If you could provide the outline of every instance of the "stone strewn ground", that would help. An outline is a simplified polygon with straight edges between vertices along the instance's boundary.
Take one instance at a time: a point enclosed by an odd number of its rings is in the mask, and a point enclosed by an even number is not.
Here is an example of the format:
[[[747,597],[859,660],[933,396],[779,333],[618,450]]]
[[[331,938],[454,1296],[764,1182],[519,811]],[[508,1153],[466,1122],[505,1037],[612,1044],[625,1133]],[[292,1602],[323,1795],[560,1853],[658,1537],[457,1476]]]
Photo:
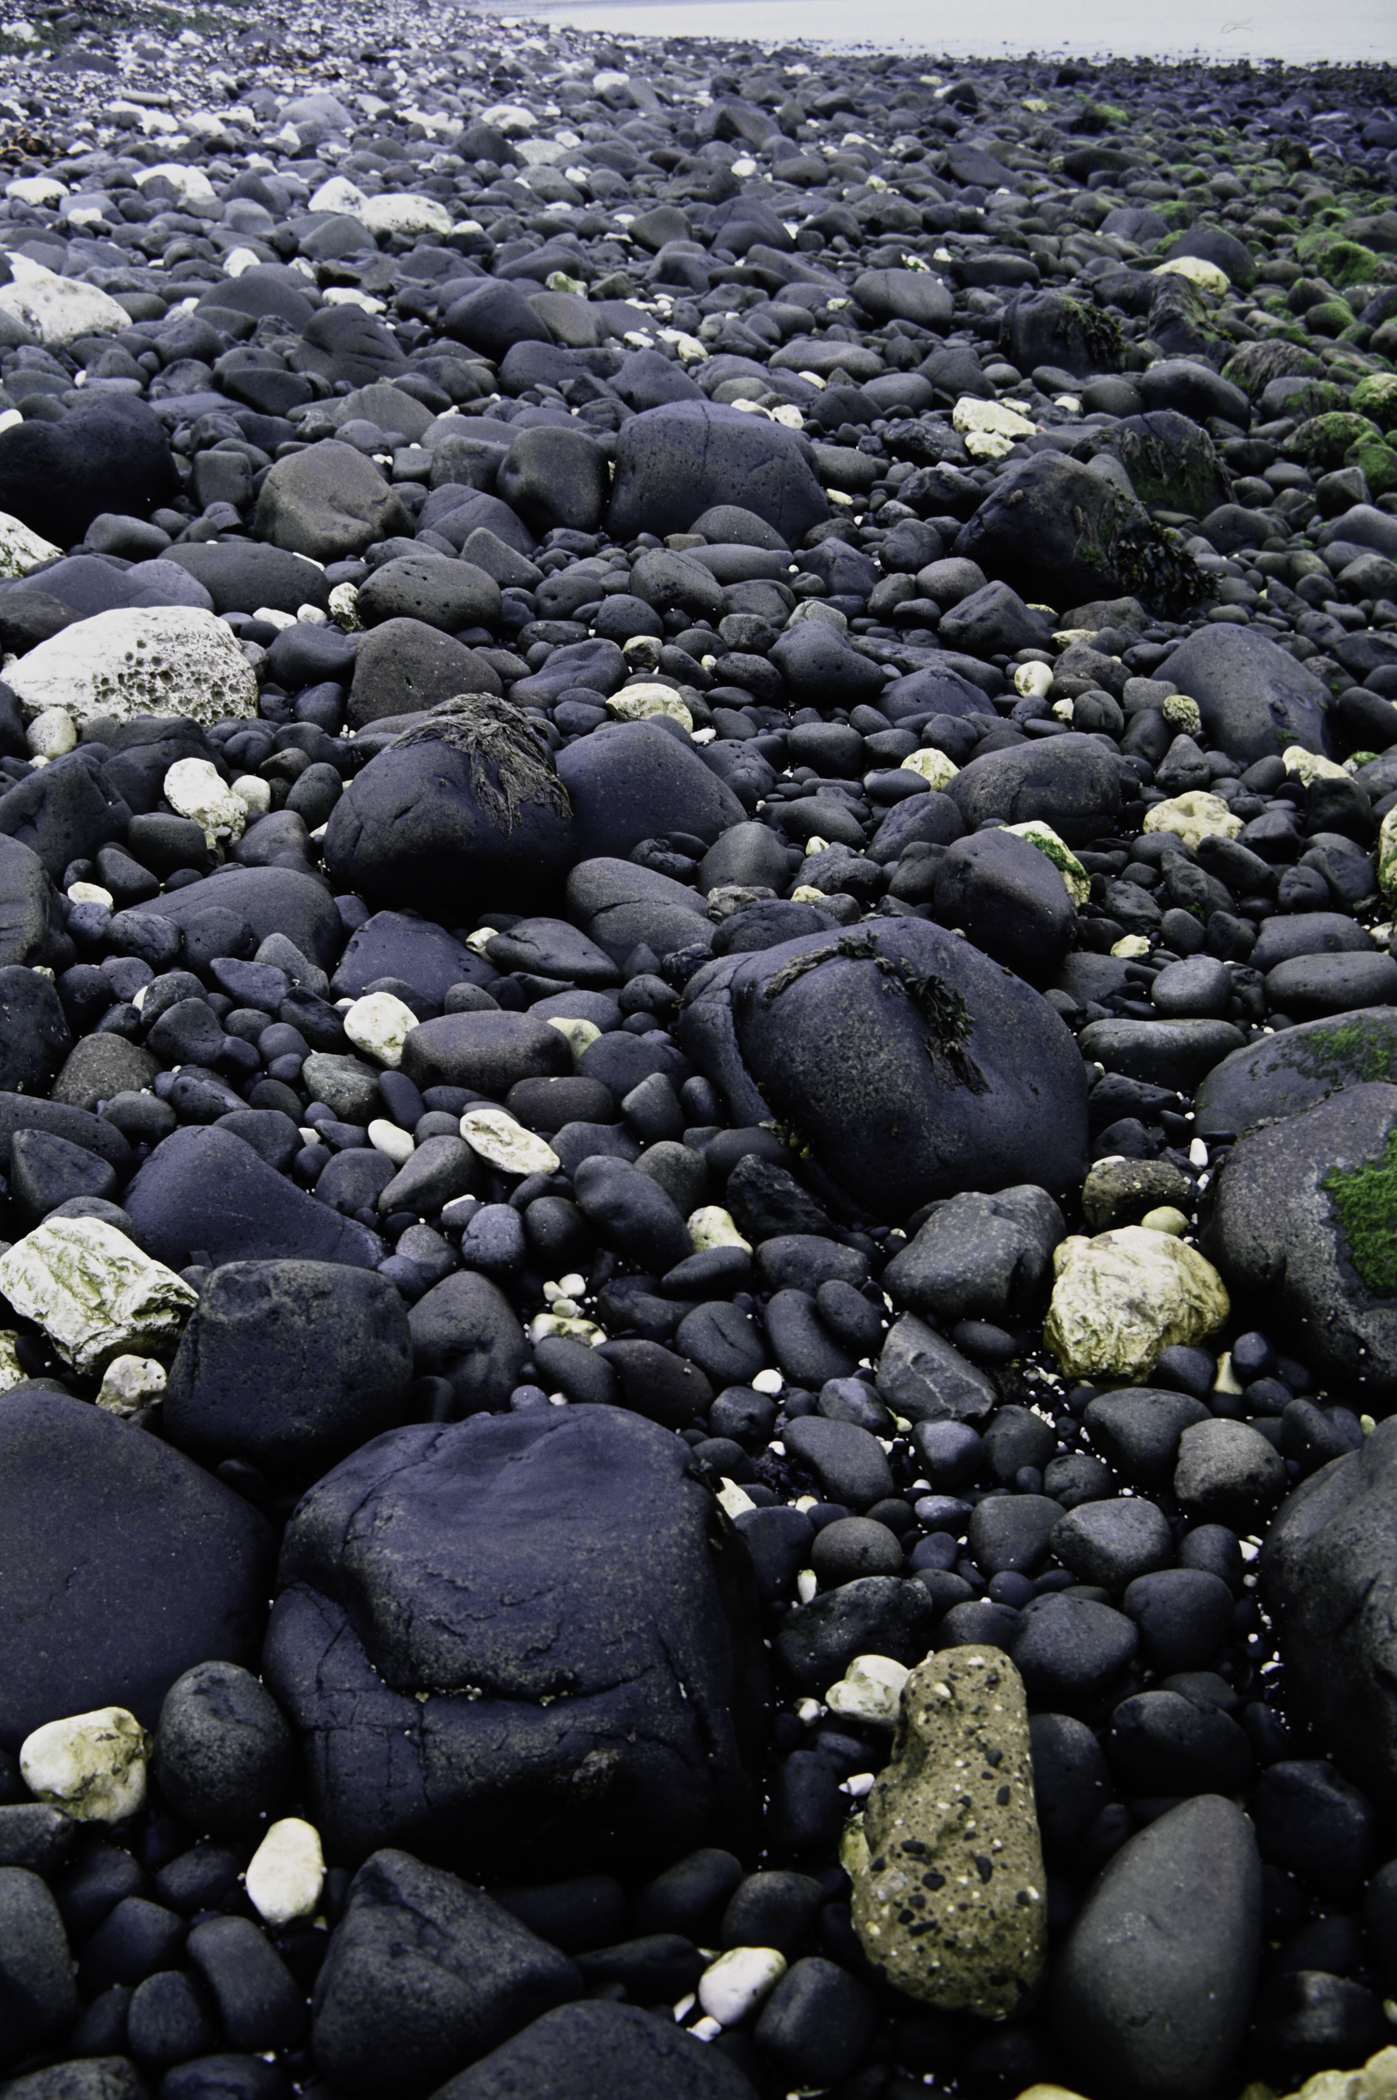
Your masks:
[[[997,63],[652,43],[383,7],[318,15],[34,14],[0,36],[0,1762],[0,2100],[842,2099],[1384,2099],[1397,1968],[1391,1514],[1397,1384],[1397,209],[1393,76]]]

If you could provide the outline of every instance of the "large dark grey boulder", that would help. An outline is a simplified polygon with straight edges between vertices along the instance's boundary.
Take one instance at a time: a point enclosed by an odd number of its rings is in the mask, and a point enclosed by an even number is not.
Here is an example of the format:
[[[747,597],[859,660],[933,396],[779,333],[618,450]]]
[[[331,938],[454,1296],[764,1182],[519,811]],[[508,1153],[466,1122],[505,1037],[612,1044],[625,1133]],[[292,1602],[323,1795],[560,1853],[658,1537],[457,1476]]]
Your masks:
[[[725,1093],[735,1122],[780,1121],[793,1129],[836,1183],[869,1213],[898,1222],[922,1204],[972,1186],[992,1191],[1032,1179],[1051,1190],[1080,1177],[1085,1139],[1085,1084],[1080,1056],[1062,1021],[1039,995],[961,940],[922,920],[900,919],[868,924],[835,936],[817,935],[707,965],[693,982],[676,1030],[683,1049]]]
[[[332,1263],[285,1259],[231,1262],[213,1271],[180,1341],[164,1404],[164,1422],[171,1441],[211,1462],[241,1456],[262,1467],[316,1469],[399,1422],[413,1371],[406,1307],[395,1286],[384,1277]]]
[[[359,1451],[309,1491],[287,1530],[264,1666],[268,1682],[301,1731],[315,1818],[334,1857],[356,1861],[383,1844],[400,1844],[435,1862],[527,1880],[601,1867],[612,1873],[680,1856],[720,1817],[725,1834],[743,1830],[754,1799],[746,1765],[756,1746],[762,1671],[747,1561],[709,1491],[687,1476],[685,1445],[639,1416],[600,1406],[474,1418],[454,1426],[403,1428]]]
[[[321,1204],[265,1162],[245,1141],[226,1128],[185,1126],[158,1144],[130,1183],[122,1200],[148,1253],[177,1271],[189,1265],[197,1253],[216,1267],[224,1263],[286,1258],[343,1264],[359,1270],[376,1268],[384,1245],[361,1225]]]
[[[1392,1222],[1397,1212],[1397,1175],[1393,1140],[1397,1125],[1397,1085],[1375,1082],[1351,1087],[1305,1111],[1243,1137],[1226,1160],[1201,1244],[1235,1293],[1246,1292],[1280,1333],[1291,1335],[1309,1363],[1342,1385],[1370,1411],[1385,1412],[1397,1390],[1397,1251]]]
[[[640,841],[677,831],[691,833],[711,845],[727,827],[743,822],[745,812],[736,795],[704,763],[692,746],[652,722],[607,725],[572,744],[559,758],[558,773],[574,811],[577,859],[627,855]]]
[[[1262,1593],[1276,1626],[1289,1697],[1332,1750],[1340,1765],[1378,1800],[1386,1798],[1397,1775],[1397,1530],[1393,1520],[1397,1483],[1397,1418],[1379,1424],[1359,1448],[1322,1468],[1292,1493],[1271,1523],[1261,1558]]]
[[[431,896],[445,915],[458,914],[470,923],[484,904],[505,896],[515,909],[545,899],[575,857],[574,827],[567,793],[521,711],[502,700],[476,695],[448,705],[401,733],[358,774],[335,806],[324,843],[325,864],[337,888],[356,891],[377,904],[418,907]]]
[[[312,2038],[317,2065],[352,2100],[373,2100],[390,2090],[416,2099],[550,2009],[582,1994],[582,1980],[574,1964],[480,1890],[399,1850],[377,1851],[356,1874],[315,1987]]]
[[[1113,829],[1120,798],[1120,766],[1115,753],[1095,738],[1071,732],[1065,736],[994,752],[969,762],[950,782],[947,791],[970,832],[989,817],[1010,825],[1035,819],[1046,823],[1069,845],[1082,844]]]
[[[683,400],[645,411],[624,424],[618,436],[608,527],[613,539],[625,542],[642,530],[661,536],[686,531],[710,506],[730,502],[739,491],[743,505],[776,529],[787,545],[798,546],[810,527],[828,515],[828,504],[796,435],[771,421],[706,401]]]
[[[115,1703],[131,1710],[146,1727],[154,1727],[166,1690],[182,1672],[205,1660],[249,1661],[257,1651],[271,1570],[271,1530],[252,1506],[161,1440],[90,1405],[51,1391],[21,1385],[7,1394],[0,1412],[0,1466],[7,1488],[0,1512],[0,1585],[8,1603],[0,1621],[0,1747],[13,1750],[41,1723]]]
[[[345,932],[326,886],[310,874],[283,867],[225,867],[216,876],[169,891],[133,911],[158,915],[183,930],[191,920],[217,906],[237,916],[250,927],[259,943],[275,933],[285,935],[312,964],[332,968]]]
[[[883,1273],[882,1287],[897,1305],[953,1323],[962,1319],[1019,1320],[1045,1295],[1051,1273],[1051,1254],[1066,1232],[1059,1206],[1043,1189],[1030,1184],[1001,1190],[997,1196],[963,1193],[937,1204],[913,1238],[896,1254]]]
[[[1177,689],[1197,701],[1204,727],[1215,746],[1245,766],[1297,744],[1316,753],[1332,752],[1332,736],[1327,715],[1328,693],[1321,679],[1263,634],[1240,626],[1207,624],[1190,637],[1169,659],[1169,673]]]
[[[1289,1028],[1238,1049],[1210,1070],[1196,1091],[1195,1111],[1200,1131],[1243,1133],[1256,1126],[1297,1115],[1353,1085],[1376,1081],[1397,1081],[1397,1007],[1375,1007],[1328,1016]]]
[[[1043,451],[1003,474],[956,539],[955,552],[978,563],[987,575],[1009,582],[1026,602],[1050,604],[1059,612],[1078,603],[1128,593],[1164,613],[1201,594],[1199,577],[1191,562],[1167,544],[1143,506],[1108,480],[1063,453]]]
[[[540,2019],[438,2090],[432,2100],[516,2100],[525,2093],[533,2100],[667,2100],[748,2100],[753,2088],[740,2069],[720,2051],[697,2041],[671,2020],[662,2021],[636,2006],[599,2001],[564,2006]]]
[[[1049,1990],[1052,2018],[1061,2043],[1092,2088],[1120,2100],[1205,2100],[1221,2088],[1247,2028],[1261,1951],[1262,1897],[1261,1865],[1250,1823],[1239,1808],[1219,1795],[1201,1795],[1170,1811],[1128,1840],[1098,1879],[1072,1928]]]

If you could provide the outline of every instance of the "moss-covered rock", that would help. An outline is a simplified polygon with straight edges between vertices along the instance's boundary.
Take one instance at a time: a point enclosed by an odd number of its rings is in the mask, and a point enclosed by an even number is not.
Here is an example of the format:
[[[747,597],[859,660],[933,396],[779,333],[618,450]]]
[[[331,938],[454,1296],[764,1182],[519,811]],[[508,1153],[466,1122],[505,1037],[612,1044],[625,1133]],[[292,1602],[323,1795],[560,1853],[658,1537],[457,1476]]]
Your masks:
[[[1294,431],[1283,447],[1284,456],[1314,472],[1328,472],[1346,464],[1351,450],[1363,443],[1382,445],[1383,435],[1379,427],[1366,416],[1350,411],[1334,410],[1309,418]]]
[[[1282,342],[1255,342],[1242,345],[1223,367],[1223,379],[1244,389],[1253,400],[1258,399],[1268,385],[1277,378],[1302,377],[1321,378],[1324,369],[1318,357],[1310,350]]]
[[[1335,236],[1328,227],[1314,227],[1296,242],[1296,258],[1315,274],[1321,275],[1339,290],[1358,283],[1371,283],[1381,272],[1380,260],[1371,249],[1359,243]]]

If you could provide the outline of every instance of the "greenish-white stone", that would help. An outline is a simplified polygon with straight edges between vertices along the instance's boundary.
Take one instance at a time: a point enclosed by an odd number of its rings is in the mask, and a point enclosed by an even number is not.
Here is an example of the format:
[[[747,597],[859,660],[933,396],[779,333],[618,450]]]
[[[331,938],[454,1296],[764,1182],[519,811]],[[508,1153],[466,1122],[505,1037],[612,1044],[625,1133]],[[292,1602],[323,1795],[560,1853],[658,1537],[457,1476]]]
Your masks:
[[[1196,1343],[1222,1325],[1231,1311],[1228,1293],[1218,1270],[1197,1250],[1169,1234],[1130,1225],[1089,1238],[1068,1238],[1055,1251],[1056,1278],[1044,1337],[1068,1376],[1142,1379],[1167,1346]]]
[[[0,1256],[0,1290],[19,1314],[38,1322],[61,1357],[82,1374],[96,1373],[120,1355],[170,1354],[198,1296],[180,1276],[146,1254],[114,1226],[94,1217],[49,1219]]]

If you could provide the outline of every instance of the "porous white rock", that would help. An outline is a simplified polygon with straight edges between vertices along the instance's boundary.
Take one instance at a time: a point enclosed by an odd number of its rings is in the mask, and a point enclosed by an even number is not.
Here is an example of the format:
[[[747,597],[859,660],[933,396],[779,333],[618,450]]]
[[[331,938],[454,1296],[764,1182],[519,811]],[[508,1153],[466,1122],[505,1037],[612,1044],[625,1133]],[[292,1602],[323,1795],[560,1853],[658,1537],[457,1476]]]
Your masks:
[[[163,794],[176,813],[200,824],[211,849],[221,835],[233,842],[242,836],[249,812],[246,801],[224,782],[211,761],[191,758],[177,761],[168,769],[163,782]]]
[[[180,1276],[144,1253],[132,1240],[102,1219],[84,1216],[48,1219],[0,1256],[0,1290],[17,1312],[41,1326],[59,1355],[81,1373],[96,1373],[120,1355],[171,1351],[198,1296]]]
[[[52,707],[63,707],[79,725],[97,714],[123,721],[138,715],[184,716],[206,726],[229,716],[256,716],[258,683],[230,628],[213,613],[196,607],[115,608],[84,619],[31,649],[10,666],[5,678],[31,718]]]
[[[325,1870],[320,1838],[313,1824],[291,1816],[271,1825],[248,1865],[245,1876],[246,1893],[265,1923],[275,1929],[313,1914],[323,1886]]]
[[[724,2027],[736,2026],[761,2003],[785,1974],[788,1966],[785,1958],[777,1949],[763,1946],[742,1946],[726,1951],[704,1971],[698,1986],[698,2000],[706,2014]]]
[[[145,1802],[147,1741],[139,1722],[127,1709],[112,1706],[46,1723],[27,1737],[20,1749],[20,1770],[26,1784],[35,1798],[81,1821],[117,1822],[137,1812]]]
[[[522,1175],[555,1173],[560,1165],[559,1157],[543,1139],[520,1124],[503,1109],[476,1108],[465,1111],[460,1120],[460,1134],[486,1162],[502,1171]]]
[[[395,1069],[400,1065],[406,1035],[418,1025],[417,1017],[406,1003],[390,992],[367,993],[353,1002],[343,1014],[342,1023],[345,1033],[354,1045],[387,1067]]]
[[[1218,1270],[1194,1248],[1167,1233],[1129,1225],[1091,1237],[1073,1236],[1063,1241],[1053,1253],[1056,1276],[1044,1337],[1067,1375],[1079,1378],[1109,1376],[1142,1382],[1165,1347],[1198,1342],[1224,1324],[1231,1308],[1228,1293]]]
[[[1146,814],[1143,828],[1146,833],[1173,832],[1188,847],[1195,848],[1203,837],[1214,836],[1235,839],[1243,828],[1241,819],[1234,814],[1222,798],[1202,790],[1190,790],[1178,796],[1153,805]]]
[[[8,313],[23,326],[46,348],[62,348],[82,336],[117,334],[130,326],[130,316],[106,293],[75,278],[63,277],[15,251],[8,257],[14,280],[0,287],[0,312]]]
[[[114,1358],[107,1366],[96,1400],[97,1405],[120,1417],[129,1418],[163,1398],[167,1385],[166,1368],[155,1358],[132,1354],[124,1354]]]

